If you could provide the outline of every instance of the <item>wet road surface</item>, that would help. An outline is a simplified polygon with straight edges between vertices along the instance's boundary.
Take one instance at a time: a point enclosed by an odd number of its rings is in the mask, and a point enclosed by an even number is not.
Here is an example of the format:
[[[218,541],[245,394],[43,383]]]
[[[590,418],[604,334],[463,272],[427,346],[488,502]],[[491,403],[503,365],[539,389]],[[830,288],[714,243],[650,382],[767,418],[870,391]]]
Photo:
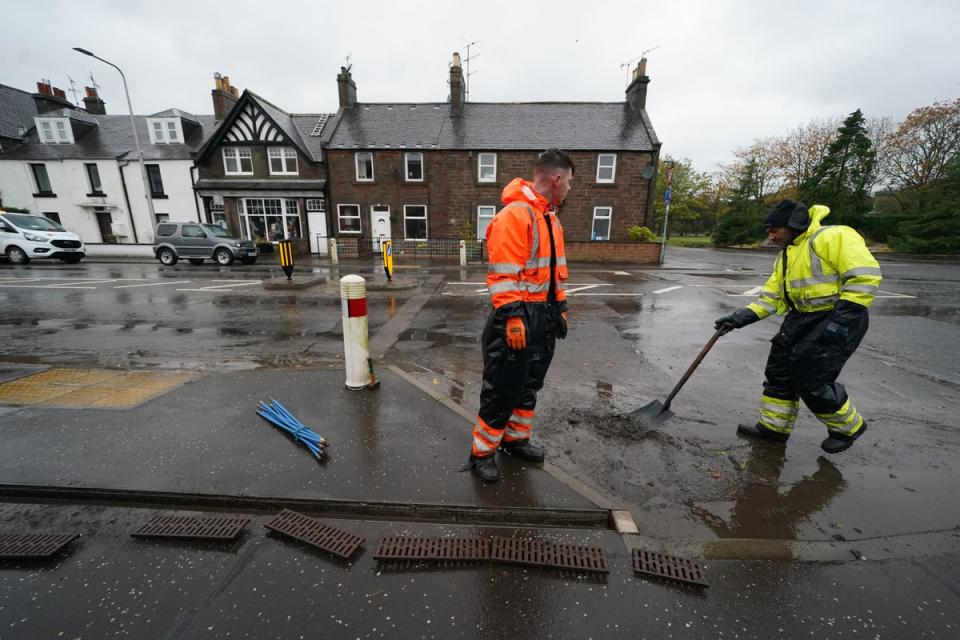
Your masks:
[[[805,408],[786,448],[738,439],[735,424],[754,420],[769,340],[780,323],[773,318],[723,337],[671,406],[676,416],[655,430],[624,415],[654,399],[663,399],[713,331],[713,319],[749,302],[765,279],[774,254],[670,248],[665,269],[575,264],[571,269],[571,333],[560,346],[540,400],[534,437],[546,446],[551,463],[634,515],[641,537],[669,551],[689,547],[712,558],[795,558],[802,562],[711,560],[721,588],[711,587],[710,597],[688,596],[623,574],[601,587],[531,575],[493,572],[399,576],[396,585],[406,584],[397,631],[365,626],[380,586],[358,587],[358,567],[336,569],[351,573],[345,587],[318,580],[297,560],[283,560],[249,539],[209,570],[186,584],[218,584],[212,591],[194,591],[163,572],[205,566],[211,553],[166,548],[146,564],[113,565],[100,541],[82,548],[83,572],[102,581],[89,597],[130,613],[114,592],[137,588],[119,574],[168,585],[153,597],[168,637],[260,637],[249,624],[251,605],[316,589],[326,595],[322,604],[310,599],[287,621],[269,616],[279,638],[321,621],[334,637],[476,637],[480,631],[493,637],[619,637],[719,637],[800,636],[859,637],[956,637],[960,596],[957,547],[960,507],[952,493],[960,478],[955,412],[960,400],[960,265],[883,260],[884,283],[871,311],[871,330],[840,378],[871,425],[868,433],[844,454],[829,457],[818,448],[825,431]],[[213,374],[242,370],[302,369],[301,375],[338,364],[342,357],[337,277],[351,272],[382,279],[374,264],[330,269],[331,284],[294,293],[264,291],[258,282],[274,274],[261,270],[233,271],[214,268],[162,270],[154,264],[87,264],[71,267],[0,268],[0,360],[8,363],[188,370]],[[470,414],[477,409],[481,368],[479,338],[489,307],[482,267],[431,265],[402,272],[421,287],[408,293],[369,294],[371,336],[379,368],[392,363]],[[16,628],[18,611],[59,605],[52,582],[80,580],[66,561],[53,569],[17,565],[0,576],[0,588],[15,593],[16,611],[0,608],[0,619]],[[472,625],[469,632],[447,626],[432,630],[421,618],[442,602]],[[536,614],[490,626],[508,604],[501,594],[517,594]],[[578,605],[599,598],[625,617],[580,620]],[[88,638],[112,633],[120,616],[96,613]],[[30,410],[0,407],[0,420],[29,421]],[[454,461],[460,462],[453,434],[440,449]],[[55,523],[78,517],[60,507],[48,517]],[[95,509],[94,527],[106,527],[113,515]],[[254,564],[265,583],[241,584]],[[44,635],[54,623],[24,614]],[[80,619],[95,604],[78,600],[75,612]],[[464,420],[462,458],[466,457],[469,424]],[[28,459],[9,469],[30,475]],[[383,577],[367,566],[363,580]],[[69,434],[63,433],[62,453],[69,454]],[[454,496],[464,488],[436,487]],[[229,603],[222,594],[240,589]],[[771,610],[770,600],[790,604]],[[323,609],[331,600],[344,608]]]

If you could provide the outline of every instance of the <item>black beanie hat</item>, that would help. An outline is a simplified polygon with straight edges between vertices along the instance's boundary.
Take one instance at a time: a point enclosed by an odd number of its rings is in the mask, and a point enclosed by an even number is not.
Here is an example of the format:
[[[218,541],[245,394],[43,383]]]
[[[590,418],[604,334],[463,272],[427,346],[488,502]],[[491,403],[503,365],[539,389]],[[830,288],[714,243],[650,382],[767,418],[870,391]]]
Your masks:
[[[764,230],[788,227],[797,230],[804,230],[809,223],[809,216],[803,215],[807,213],[807,206],[801,202],[797,202],[788,199],[784,199],[773,209],[768,213],[764,221]]]

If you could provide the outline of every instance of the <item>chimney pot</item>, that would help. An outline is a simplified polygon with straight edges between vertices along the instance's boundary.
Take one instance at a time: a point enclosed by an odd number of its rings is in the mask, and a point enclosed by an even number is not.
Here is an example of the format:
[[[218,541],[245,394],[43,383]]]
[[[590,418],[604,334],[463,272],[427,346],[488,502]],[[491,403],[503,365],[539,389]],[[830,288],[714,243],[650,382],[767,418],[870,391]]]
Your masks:
[[[99,115],[103,115],[106,114],[105,103],[99,96],[95,87],[85,87],[84,107],[88,113]]]
[[[631,109],[638,114],[645,110],[645,106],[647,93],[647,89],[650,79],[646,74],[646,58],[642,58],[635,69],[632,75],[632,80],[626,90],[626,100]]]
[[[450,77],[449,81],[450,89],[450,113],[452,117],[458,117],[462,116],[466,97],[465,88],[465,84],[459,54],[454,51],[453,60],[450,69]]]
[[[337,75],[339,104],[340,108],[352,108],[357,104],[356,85],[352,78],[350,68],[346,67],[341,67],[341,72]]]
[[[237,97],[239,94],[236,89],[230,86],[230,77],[214,73],[213,76],[213,90],[209,93],[213,101],[213,117],[218,120],[224,120],[229,112],[237,102]]]

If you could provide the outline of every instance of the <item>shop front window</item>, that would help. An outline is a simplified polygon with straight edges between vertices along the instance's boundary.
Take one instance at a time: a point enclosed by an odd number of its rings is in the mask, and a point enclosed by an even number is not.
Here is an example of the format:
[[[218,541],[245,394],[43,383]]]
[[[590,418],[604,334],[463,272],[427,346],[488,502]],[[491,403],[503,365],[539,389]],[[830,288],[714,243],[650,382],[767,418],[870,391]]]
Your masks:
[[[248,198],[242,200],[241,227],[245,239],[249,239],[257,243],[275,242],[288,239],[297,239],[302,237],[298,204],[296,200],[284,199],[256,199]]]

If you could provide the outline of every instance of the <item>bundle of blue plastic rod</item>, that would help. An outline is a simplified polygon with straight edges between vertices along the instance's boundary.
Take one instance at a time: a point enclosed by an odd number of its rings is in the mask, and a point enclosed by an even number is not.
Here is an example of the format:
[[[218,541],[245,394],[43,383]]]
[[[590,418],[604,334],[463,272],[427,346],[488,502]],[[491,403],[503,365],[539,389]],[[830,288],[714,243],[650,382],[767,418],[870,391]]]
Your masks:
[[[257,408],[257,414],[292,435],[294,439],[305,445],[318,460],[324,455],[328,443],[325,438],[318,435],[292,415],[282,404],[272,398],[269,405],[261,401]]]

